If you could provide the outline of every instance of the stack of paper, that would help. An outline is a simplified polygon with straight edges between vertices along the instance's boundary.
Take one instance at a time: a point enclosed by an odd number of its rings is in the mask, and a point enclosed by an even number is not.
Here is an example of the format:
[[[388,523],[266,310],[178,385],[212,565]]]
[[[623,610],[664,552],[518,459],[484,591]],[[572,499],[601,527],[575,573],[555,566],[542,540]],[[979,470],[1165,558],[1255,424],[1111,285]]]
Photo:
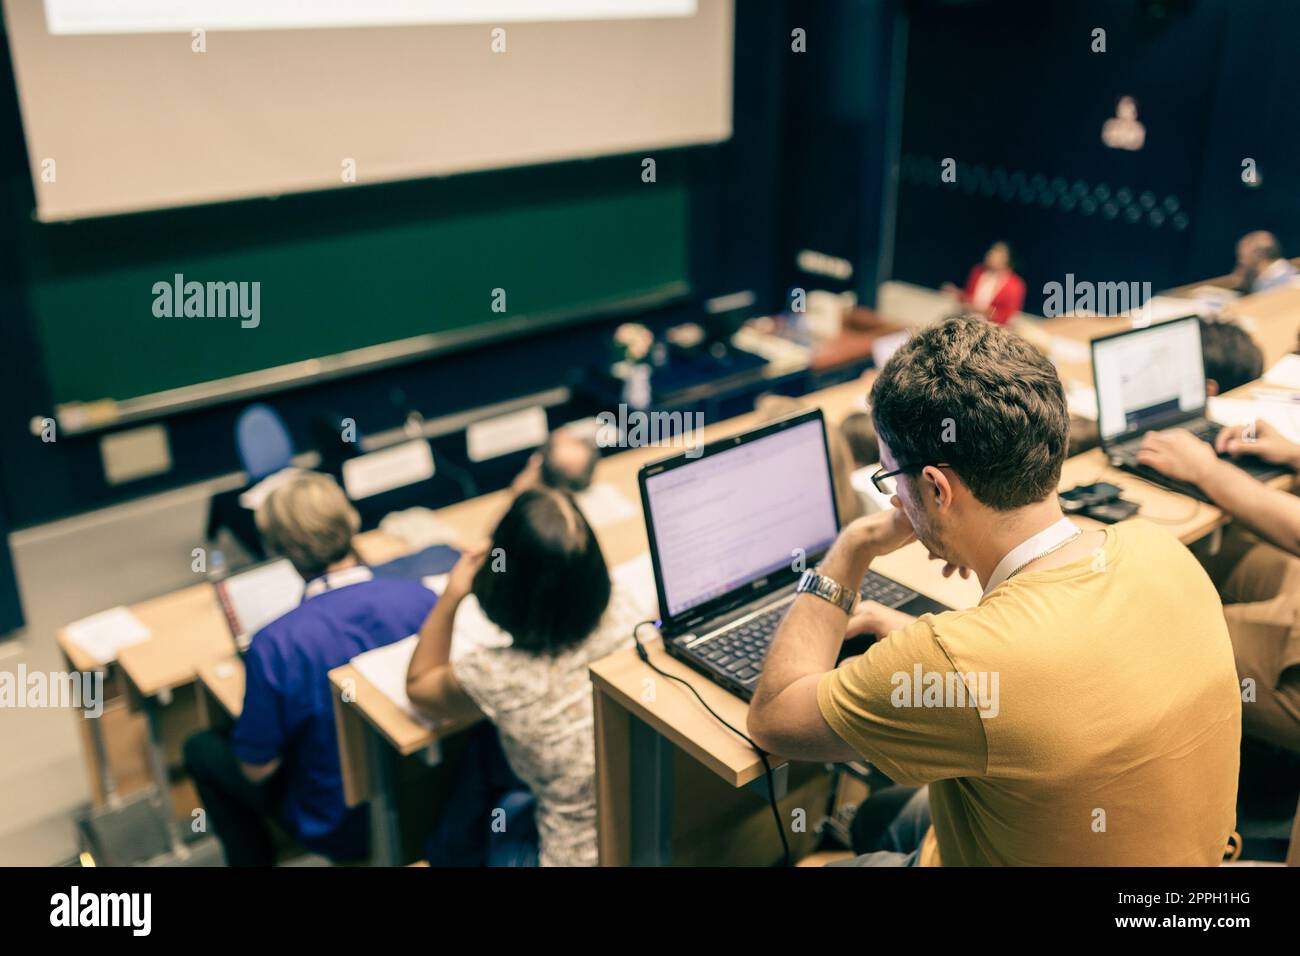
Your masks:
[[[613,524],[639,516],[640,512],[617,488],[610,484],[597,482],[575,496],[576,502],[592,528],[598,528]]]
[[[1292,354],[1287,354],[1265,372],[1263,379],[1267,384],[1300,390],[1300,355]]]
[[[1239,425],[1258,420],[1268,422],[1290,441],[1300,444],[1300,403],[1281,401],[1272,401],[1233,399],[1215,397],[1209,399],[1207,405],[1208,417],[1222,425]]]
[[[419,637],[411,636],[395,643],[366,652],[352,659],[352,663],[361,675],[410,716],[431,727],[434,723],[415,709],[406,693],[406,674]],[[508,647],[511,642],[509,637],[484,616],[476,599],[470,594],[458,607],[453,627],[451,660],[456,661],[472,650],[483,647]],[[426,587],[431,579],[425,579]]]
[[[239,497],[239,503],[243,508],[255,511],[270,494],[278,488],[282,486],[295,476],[301,473],[302,469],[294,467],[289,467],[273,473],[252,487],[243,492]]]
[[[67,625],[65,632],[70,640],[85,651],[101,665],[111,663],[122,648],[145,641],[151,636],[150,630],[127,608],[120,606],[82,619]]]
[[[405,510],[390,513],[380,521],[380,530],[403,540],[407,545],[416,550],[422,550],[435,545],[452,543],[458,539],[456,531],[436,516],[436,512],[424,507],[413,507]]]
[[[652,565],[648,552],[614,567],[610,573],[612,585],[625,593],[632,602],[637,611],[642,617],[653,618],[658,616],[658,601]]]
[[[1073,416],[1096,422],[1098,416],[1098,407],[1096,391],[1093,387],[1072,380],[1065,383],[1066,396],[1069,413]]]

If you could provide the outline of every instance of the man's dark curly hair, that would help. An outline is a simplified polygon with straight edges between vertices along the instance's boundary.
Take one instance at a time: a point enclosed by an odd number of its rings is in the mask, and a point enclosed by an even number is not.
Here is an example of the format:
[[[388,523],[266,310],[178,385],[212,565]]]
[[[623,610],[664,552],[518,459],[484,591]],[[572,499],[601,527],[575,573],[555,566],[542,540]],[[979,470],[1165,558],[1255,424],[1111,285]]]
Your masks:
[[[923,330],[898,349],[882,369],[872,389],[871,400],[876,429],[891,450],[898,467],[948,463],[981,503],[998,510],[1010,510],[1040,501],[1056,492],[1069,441],[1069,420],[1063,388],[1053,364],[1017,334],[978,317],[958,316]]]

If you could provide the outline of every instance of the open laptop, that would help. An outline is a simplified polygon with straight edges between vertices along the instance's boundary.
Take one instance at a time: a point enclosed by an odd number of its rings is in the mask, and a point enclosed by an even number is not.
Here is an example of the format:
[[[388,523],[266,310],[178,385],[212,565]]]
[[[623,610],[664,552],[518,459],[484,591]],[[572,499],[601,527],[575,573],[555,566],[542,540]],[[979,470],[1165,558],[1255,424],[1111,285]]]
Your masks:
[[[642,467],[639,479],[665,646],[670,653],[746,700],[752,697],[772,635],[792,600],[803,568],[814,566],[838,535],[838,522],[823,417],[816,409]],[[914,615],[947,610],[944,606],[872,571],[863,585],[863,596]]]
[[[306,584],[288,559],[277,558],[256,565],[231,575],[215,584],[217,595],[232,635],[241,654],[247,650],[254,634],[263,627],[297,607],[301,602]]]
[[[1091,344],[1094,380],[1098,409],[1098,424],[1102,448],[1113,465],[1159,485],[1206,502],[1208,497],[1195,485],[1166,476],[1136,460],[1145,433],[1179,426],[1212,444],[1223,426],[1205,418],[1207,398],[1199,319],[1193,315],[1094,339]],[[1285,469],[1246,456],[1233,462],[1261,481],[1285,473]]]

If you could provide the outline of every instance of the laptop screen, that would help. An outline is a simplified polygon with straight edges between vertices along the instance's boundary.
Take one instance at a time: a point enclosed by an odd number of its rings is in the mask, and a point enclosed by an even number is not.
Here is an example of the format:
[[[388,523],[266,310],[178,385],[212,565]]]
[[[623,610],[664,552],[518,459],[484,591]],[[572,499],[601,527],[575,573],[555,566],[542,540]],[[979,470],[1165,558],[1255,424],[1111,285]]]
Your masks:
[[[1199,322],[1195,316],[1161,323],[1093,342],[1092,351],[1098,406],[1098,423],[1101,439],[1108,440],[1126,434],[1161,427],[1167,422],[1202,412],[1206,403],[1205,376]]]
[[[677,466],[645,478],[647,515],[652,527],[667,617],[674,617],[784,568],[791,569],[800,554],[808,556],[808,563],[833,543],[838,529],[822,421],[821,416]]]
[[[281,558],[267,562],[233,575],[217,584],[218,594],[232,632],[242,649],[252,635],[263,627],[297,607],[301,603],[306,583],[287,559]]]

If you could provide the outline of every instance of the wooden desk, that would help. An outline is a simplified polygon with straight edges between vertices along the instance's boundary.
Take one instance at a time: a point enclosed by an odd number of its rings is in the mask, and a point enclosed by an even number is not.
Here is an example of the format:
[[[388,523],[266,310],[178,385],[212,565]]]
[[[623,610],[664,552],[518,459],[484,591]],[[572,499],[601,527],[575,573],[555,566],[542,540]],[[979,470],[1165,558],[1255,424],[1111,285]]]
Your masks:
[[[372,854],[377,865],[398,866],[404,864],[402,824],[398,808],[398,770],[401,759],[423,752],[431,765],[440,759],[439,742],[471,726],[473,722],[445,722],[436,728],[412,718],[376,688],[350,664],[329,672],[345,799],[349,807],[369,801],[370,807]]]
[[[101,665],[69,638],[66,628],[60,629],[55,638],[71,670],[106,673],[106,686],[119,682],[132,710],[144,714],[148,776],[153,787],[167,790],[168,768],[179,764],[181,747],[186,736],[200,726],[195,678],[199,668],[234,655],[236,647],[212,584],[206,580],[176,591],[137,603],[129,608],[151,632],[149,639],[121,650],[116,661]],[[81,721],[87,771],[98,806],[117,797],[117,779],[99,721]],[[401,540],[378,530],[357,536],[356,549],[368,563],[379,564],[410,551]]]
[[[202,664],[197,670],[198,700],[200,722],[209,728],[228,725],[237,721],[242,711],[245,686],[245,670],[242,660],[235,654]]]
[[[1285,286],[1240,298],[1230,303],[1223,311],[1223,316],[1237,318],[1247,327],[1263,351],[1266,369],[1288,353],[1295,352],[1299,344],[1297,334],[1300,330],[1300,287]]]
[[[591,666],[596,724],[598,822],[601,865],[667,865],[672,859],[673,806],[672,773],[674,747],[685,752],[733,788],[757,784],[766,795],[763,764],[750,745],[712,718],[691,693],[675,682],[662,679],[629,648]],[[1219,509],[1147,483],[1110,467],[1099,449],[1071,458],[1063,468],[1061,488],[1104,480],[1120,485],[1129,499],[1140,503],[1140,516],[1164,526],[1188,545],[1218,530],[1227,520]],[[949,606],[962,609],[977,604],[981,591],[976,579],[946,578],[918,542],[877,560],[872,568]],[[748,704],[668,655],[647,627],[643,636],[653,664],[690,683],[724,720],[744,730]],[[1087,519],[1078,519],[1082,525],[1101,526]]]

